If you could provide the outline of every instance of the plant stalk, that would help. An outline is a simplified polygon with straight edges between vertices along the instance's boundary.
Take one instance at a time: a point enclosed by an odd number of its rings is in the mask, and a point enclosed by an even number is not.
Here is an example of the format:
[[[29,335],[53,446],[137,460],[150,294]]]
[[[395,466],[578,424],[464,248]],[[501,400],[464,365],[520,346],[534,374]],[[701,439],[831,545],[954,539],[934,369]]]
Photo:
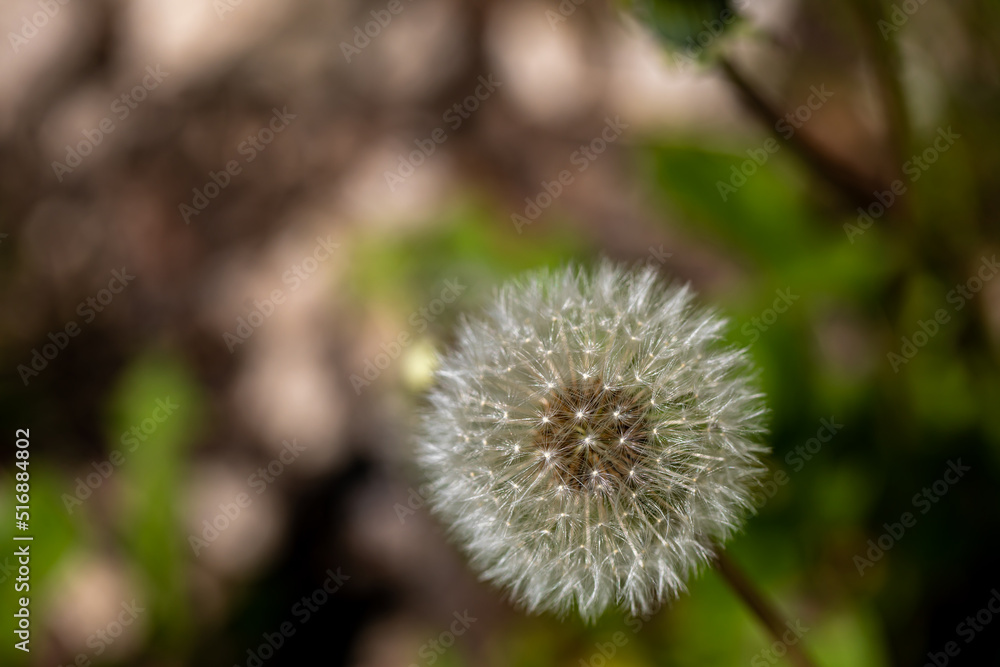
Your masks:
[[[719,549],[716,557],[717,569],[727,583],[757,617],[775,639],[786,647],[788,660],[797,667],[817,667],[805,651],[797,635],[794,643],[790,643],[785,637],[793,626],[787,622],[774,605],[760,593],[741,569]]]

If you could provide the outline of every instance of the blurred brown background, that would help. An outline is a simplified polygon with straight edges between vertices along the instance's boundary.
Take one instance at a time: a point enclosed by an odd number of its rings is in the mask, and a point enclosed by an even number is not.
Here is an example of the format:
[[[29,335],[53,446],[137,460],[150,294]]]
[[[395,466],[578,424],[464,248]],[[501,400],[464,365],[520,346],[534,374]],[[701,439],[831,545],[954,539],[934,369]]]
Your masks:
[[[523,616],[475,578],[425,509],[410,455],[411,416],[458,315],[481,306],[497,282],[526,268],[603,257],[655,264],[731,317],[733,342],[751,346],[773,409],[773,465],[791,480],[767,497],[731,550],[789,615],[810,627],[806,640],[820,665],[922,664],[952,640],[962,649],[948,664],[996,664],[995,627],[984,626],[967,644],[957,624],[988,604],[996,558],[984,546],[998,525],[1000,281],[969,282],[997,250],[999,21],[990,1],[870,3],[855,1],[652,2],[633,8],[602,2],[178,0],[11,0],[0,6],[0,350],[5,434],[31,428],[33,664],[211,665],[300,664],[307,660],[364,666],[780,664],[769,639],[711,573],[692,583],[692,592],[637,629],[616,616],[593,627]],[[959,457],[974,470],[862,575],[853,559],[915,503],[910,499]],[[800,467],[793,455],[832,415],[845,429]],[[13,515],[14,446],[0,462],[0,517]],[[949,318],[920,346],[918,332],[942,308]],[[4,636],[0,661],[18,664],[25,659]],[[4,615],[16,603],[7,572],[2,569]],[[600,650],[620,630],[628,640],[609,657]],[[786,312],[775,307],[783,293],[795,296]],[[5,517],[0,545],[17,531]]]

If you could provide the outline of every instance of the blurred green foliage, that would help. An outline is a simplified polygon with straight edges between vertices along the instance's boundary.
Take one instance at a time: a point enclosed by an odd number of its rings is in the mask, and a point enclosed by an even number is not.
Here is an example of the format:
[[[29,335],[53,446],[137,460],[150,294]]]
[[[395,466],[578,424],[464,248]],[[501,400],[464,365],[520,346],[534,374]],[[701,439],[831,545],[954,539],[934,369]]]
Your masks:
[[[31,518],[29,535],[33,535],[30,588],[33,625],[32,650],[36,655],[44,644],[39,619],[51,617],[56,607],[65,603],[67,592],[58,585],[66,579],[58,567],[81,563],[89,554],[102,552],[109,539],[114,541],[124,577],[137,588],[137,598],[147,607],[145,622],[156,628],[152,644],[182,652],[191,635],[190,616],[187,606],[187,551],[179,515],[189,461],[188,444],[193,441],[203,417],[203,393],[179,360],[157,352],[135,359],[121,375],[106,410],[105,451],[93,464],[108,465],[111,452],[118,450],[124,459],[99,485],[102,495],[110,486],[112,493],[103,497],[105,504],[76,491],[95,470],[92,465],[70,473],[56,461],[33,456],[29,465]],[[13,480],[6,468],[0,481],[0,514],[13,517]],[[141,429],[158,405],[157,401],[177,403],[177,409],[150,432]],[[7,581],[0,589],[0,613],[9,618],[16,606],[15,592]],[[8,641],[0,643],[0,657],[4,664],[21,664],[28,658]],[[0,522],[0,540],[11,545],[13,521]],[[38,428],[32,429],[32,448],[39,448],[43,433]],[[141,438],[125,442],[124,436],[137,427]],[[108,513],[114,518],[109,524],[103,521]]]
[[[712,51],[712,46],[716,39],[723,36],[741,20],[734,8],[745,3],[728,0],[622,0],[621,4],[656,32],[675,53],[679,54],[682,59],[694,61],[705,59]]]

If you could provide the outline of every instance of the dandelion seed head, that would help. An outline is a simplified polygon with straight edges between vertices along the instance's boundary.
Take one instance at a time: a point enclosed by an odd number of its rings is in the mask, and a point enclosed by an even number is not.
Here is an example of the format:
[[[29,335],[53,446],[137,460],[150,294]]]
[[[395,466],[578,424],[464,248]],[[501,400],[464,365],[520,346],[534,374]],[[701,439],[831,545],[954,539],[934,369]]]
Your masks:
[[[442,359],[419,438],[420,459],[431,484],[431,504],[482,576],[505,589],[514,601],[531,611],[576,612],[591,621],[615,603],[635,613],[648,613],[680,592],[691,575],[711,558],[713,546],[737,531],[751,503],[751,492],[765,470],[761,462],[764,407],[744,351],[722,344],[724,320],[694,303],[689,288],[666,285],[652,269],[629,269],[606,262],[590,272],[574,268],[532,274],[502,287],[483,318],[463,321],[455,349]],[[514,456],[486,442],[513,442]],[[502,419],[492,406],[506,406]]]

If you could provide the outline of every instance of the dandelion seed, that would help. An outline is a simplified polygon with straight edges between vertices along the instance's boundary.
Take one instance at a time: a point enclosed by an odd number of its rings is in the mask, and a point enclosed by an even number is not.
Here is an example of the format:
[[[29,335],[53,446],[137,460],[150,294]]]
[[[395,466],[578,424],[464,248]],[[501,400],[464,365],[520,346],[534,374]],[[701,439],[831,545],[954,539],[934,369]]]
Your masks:
[[[422,424],[419,448],[421,462],[431,481],[431,503],[483,577],[508,590],[515,601],[530,611],[577,612],[590,621],[614,604],[645,614],[681,592],[687,579],[712,556],[713,543],[724,541],[739,527],[750,504],[751,489],[761,476],[762,396],[753,388],[746,354],[721,343],[724,321],[693,303],[691,291],[662,283],[652,269],[629,270],[607,263],[590,272],[573,269],[532,275],[503,287],[483,319],[463,323],[455,350],[443,358]],[[498,449],[477,445],[499,438],[532,455],[511,458]],[[488,405],[503,405],[525,419],[499,419]],[[469,476],[469,470],[486,471],[488,475]],[[549,530],[557,516],[559,530]]]

